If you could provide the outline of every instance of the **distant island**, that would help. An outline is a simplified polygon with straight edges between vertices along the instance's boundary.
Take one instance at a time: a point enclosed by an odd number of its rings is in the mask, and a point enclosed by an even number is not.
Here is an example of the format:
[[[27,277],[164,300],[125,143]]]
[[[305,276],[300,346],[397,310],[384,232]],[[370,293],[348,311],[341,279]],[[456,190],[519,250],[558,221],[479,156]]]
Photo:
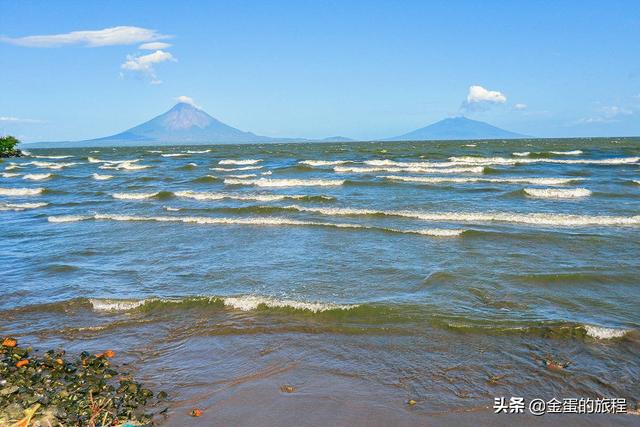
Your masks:
[[[31,147],[84,147],[107,146],[166,145],[242,144],[249,143],[294,142],[350,142],[355,140],[341,136],[334,136],[322,139],[288,138],[276,138],[259,135],[232,127],[218,120],[199,108],[189,103],[180,102],[164,113],[148,121],[117,134],[100,138],[80,141],[30,143]],[[438,140],[502,139],[526,138],[526,136],[498,128],[487,123],[462,117],[443,119],[438,122],[402,135],[378,140],[383,141]]]

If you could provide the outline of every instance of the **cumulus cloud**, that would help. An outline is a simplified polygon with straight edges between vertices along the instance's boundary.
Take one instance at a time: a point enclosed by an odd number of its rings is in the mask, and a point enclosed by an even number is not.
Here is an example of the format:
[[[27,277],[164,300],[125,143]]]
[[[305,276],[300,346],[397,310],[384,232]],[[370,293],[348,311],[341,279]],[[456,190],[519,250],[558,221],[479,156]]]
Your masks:
[[[162,82],[157,79],[154,66],[157,64],[168,61],[176,62],[176,60],[171,53],[160,50],[156,50],[155,52],[149,54],[136,56],[132,55],[127,55],[126,60],[121,66],[121,69],[132,72],[141,74],[149,78],[152,84],[158,84]]]
[[[127,45],[150,42],[165,39],[173,37],[159,33],[155,30],[132,26],[117,26],[99,30],[79,31],[75,31],[67,33],[50,35],[38,35],[15,38],[5,37],[0,37],[0,41],[20,46],[42,48],[52,48],[73,45],[81,45],[89,47],[98,47],[118,45]]]
[[[516,110],[520,111],[525,110],[528,108],[527,104],[521,103],[516,103],[513,108]]]
[[[143,50],[157,50],[166,49],[172,46],[170,43],[160,42],[152,42],[148,43],[145,43],[139,46],[138,49]]]
[[[477,85],[473,85],[469,87],[469,92],[467,96],[467,102],[470,103],[486,102],[497,103],[504,103],[507,99],[505,95],[498,91],[487,90],[481,86]]]
[[[174,97],[175,101],[176,101],[180,103],[186,103],[191,105],[195,107],[197,107],[197,106],[192,98],[188,96],[182,95],[175,98]]]
[[[465,101],[462,103],[461,110],[466,111],[483,111],[488,109],[492,106],[506,103],[507,99],[504,94],[498,91],[490,90],[478,85],[473,85],[469,87],[468,94]]]

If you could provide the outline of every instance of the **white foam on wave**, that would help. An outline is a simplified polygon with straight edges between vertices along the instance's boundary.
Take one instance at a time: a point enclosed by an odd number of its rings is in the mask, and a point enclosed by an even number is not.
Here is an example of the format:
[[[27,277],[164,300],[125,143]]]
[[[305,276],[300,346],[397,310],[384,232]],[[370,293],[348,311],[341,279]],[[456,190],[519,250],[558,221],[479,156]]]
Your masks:
[[[333,208],[307,207],[295,205],[285,207],[302,212],[310,212],[330,216],[366,216],[370,215],[385,216],[394,216],[415,219],[432,222],[462,222],[466,223],[485,222],[499,222],[548,226],[636,226],[640,225],[640,215],[631,217],[611,216],[599,216],[564,214],[540,213],[483,212],[428,212],[401,210],[382,211],[365,209],[349,208]]]
[[[72,215],[60,215],[58,216],[50,216],[47,218],[48,222],[55,223],[75,222],[80,221],[91,219],[92,219],[92,216]]]
[[[567,185],[571,183],[584,180],[583,178],[541,178],[537,177],[527,178],[493,178],[471,177],[413,177],[389,175],[385,176],[378,176],[378,178],[386,179],[395,181],[436,184],[441,183],[490,183],[513,184],[553,185]]]
[[[95,214],[91,216],[70,215],[66,216],[56,216],[48,217],[48,221],[53,223],[66,222],[82,221],[91,219],[98,220],[153,222],[180,222],[188,224],[215,225],[237,225],[260,226],[308,226],[334,228],[343,229],[366,230],[388,232],[402,234],[415,234],[436,237],[453,237],[462,235],[466,230],[434,229],[403,230],[399,229],[370,226],[360,224],[338,223],[332,223],[291,219],[287,218],[271,217],[236,218],[202,217],[160,216],[142,216],[118,214]]]
[[[113,175],[103,175],[96,173],[95,173],[91,176],[96,180],[108,180],[113,178]]]
[[[640,161],[640,157],[627,157],[619,158],[597,159],[560,159],[538,158],[517,159],[500,157],[482,157],[465,156],[461,157],[450,157],[449,160],[456,164],[467,164],[482,165],[486,166],[491,165],[512,165],[520,163],[543,163],[566,164],[582,164],[605,165],[609,165],[632,164]]]
[[[633,182],[639,185],[640,185],[640,180],[633,180]]]
[[[583,154],[583,151],[581,150],[573,150],[569,151],[549,151],[549,153],[557,155],[579,155]]]
[[[463,146],[468,147],[477,147],[477,144],[466,144]]]
[[[144,193],[116,193],[112,194],[112,197],[116,199],[127,200],[139,200],[151,198],[158,195],[158,192],[148,192]]]
[[[41,155],[35,155],[31,157],[43,159],[50,159],[55,160],[62,159],[71,158],[74,156],[68,155],[53,155],[49,156]]]
[[[307,302],[291,300],[283,300],[267,297],[248,295],[236,297],[228,297],[222,298],[225,306],[231,307],[237,310],[246,311],[250,311],[255,310],[261,306],[265,306],[271,308],[290,308],[309,311],[316,313],[331,310],[349,310],[358,306],[356,305],[345,305],[329,303],[311,302]]]
[[[279,201],[287,199],[302,199],[308,197],[304,195],[287,195],[265,194],[243,194],[223,193],[205,192],[183,191],[175,192],[175,196],[203,201],[221,200],[226,199],[244,201],[257,201],[266,202]],[[328,196],[317,196],[330,200],[333,199]]]
[[[23,167],[15,163],[12,163],[5,167],[5,171],[13,170],[18,169]]]
[[[89,301],[95,311],[125,311],[133,309],[139,307],[143,305],[148,301],[144,300],[121,300],[99,299],[90,299]]]
[[[229,177],[227,178],[244,179],[253,178],[257,176],[256,174],[230,174],[225,176]]]
[[[341,164],[351,163],[351,161],[347,160],[328,161],[322,160],[304,160],[297,163],[314,167],[329,166],[330,166],[343,165]]]
[[[253,165],[263,161],[260,159],[247,159],[241,160],[227,159],[223,159],[218,162],[218,164],[225,165],[225,164],[234,165]]]
[[[272,171],[270,170],[267,171],[263,172],[262,171],[261,175],[266,175],[264,176],[271,175],[272,175]]]
[[[4,172],[1,174],[3,178],[8,178],[17,177],[21,175],[18,173],[12,173]]]
[[[34,162],[25,163],[25,165],[32,165],[38,168],[43,168],[57,170],[76,165],[77,163],[72,162],[62,163],[46,162],[36,161],[32,161]]]
[[[151,167],[150,165],[146,165],[134,164],[137,160],[132,161],[126,161],[115,163],[110,163],[99,166],[100,169],[111,170],[129,170],[133,171],[146,169]]]
[[[162,157],[185,157],[190,155],[187,153],[169,153],[167,154],[161,154]]]
[[[583,325],[587,335],[599,339],[605,339],[620,338],[630,331],[629,330],[623,329],[609,328],[591,325]]]
[[[159,153],[163,153],[163,151],[161,150],[147,150],[148,153],[159,154]]]
[[[243,311],[252,311],[261,307],[278,308],[290,308],[300,310],[310,311],[315,313],[333,310],[349,310],[359,306],[356,304],[342,304],[315,302],[298,301],[289,299],[278,299],[271,297],[251,295],[242,295],[244,296],[221,297],[196,297],[174,298],[154,298],[134,300],[110,299],[103,299],[93,298],[88,300],[94,311],[128,311],[142,306],[147,303],[156,301],[165,302],[178,303],[196,298],[211,302],[216,301],[222,301],[224,305],[233,309]]]
[[[527,151],[528,152],[513,152],[512,155],[518,157],[526,157],[530,155],[531,153]]]
[[[112,160],[105,160],[92,157],[88,157],[88,162],[91,163],[98,163],[111,164],[116,165],[122,163],[135,163],[140,161],[140,159],[134,159]]]
[[[226,167],[213,167],[209,168],[210,170],[217,171],[229,172],[238,171],[256,170],[264,168],[262,167],[264,166],[245,166],[243,167],[239,167],[235,168],[231,167],[232,168]]]
[[[187,150],[186,153],[193,154],[202,154],[211,152],[211,149],[206,149],[204,150]]]
[[[253,180],[249,179],[225,179],[223,183],[230,185],[250,185],[264,187],[285,187],[308,186],[339,186],[344,184],[345,180],[319,179],[275,179],[262,178]]]
[[[0,196],[35,196],[41,194],[44,190],[44,188],[0,188]]]
[[[386,167],[382,166],[362,167],[353,167],[337,166],[332,169],[337,173],[361,173],[384,172],[394,173],[403,172],[434,174],[466,173],[484,173],[484,166],[470,167],[451,167],[447,168],[405,167],[390,166]]]
[[[30,209],[34,209],[47,206],[49,204],[44,202],[40,203],[24,203],[16,204],[0,202],[0,211],[20,211]]]
[[[45,173],[47,174],[25,174],[22,179],[28,180],[32,180],[36,181],[45,180],[50,178],[54,175],[50,173]]]
[[[567,198],[581,198],[588,197],[593,193],[589,190],[584,188],[567,189],[531,188],[526,188],[522,191],[528,196],[538,198],[564,199]]]

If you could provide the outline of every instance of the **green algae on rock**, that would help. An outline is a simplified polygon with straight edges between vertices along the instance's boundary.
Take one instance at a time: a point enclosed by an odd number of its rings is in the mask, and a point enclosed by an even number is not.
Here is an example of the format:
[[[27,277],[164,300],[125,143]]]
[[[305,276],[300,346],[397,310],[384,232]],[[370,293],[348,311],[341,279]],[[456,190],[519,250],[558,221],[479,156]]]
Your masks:
[[[0,349],[0,425],[38,426],[84,426],[98,427],[127,424],[141,426],[154,426],[152,407],[158,407],[159,398],[166,397],[166,393],[160,392],[154,400],[154,393],[127,374],[114,369],[109,359],[115,355],[111,349],[96,355],[84,352],[74,359],[66,357],[64,351],[50,350],[41,355],[35,355],[31,348],[19,347],[14,338],[5,338]]]

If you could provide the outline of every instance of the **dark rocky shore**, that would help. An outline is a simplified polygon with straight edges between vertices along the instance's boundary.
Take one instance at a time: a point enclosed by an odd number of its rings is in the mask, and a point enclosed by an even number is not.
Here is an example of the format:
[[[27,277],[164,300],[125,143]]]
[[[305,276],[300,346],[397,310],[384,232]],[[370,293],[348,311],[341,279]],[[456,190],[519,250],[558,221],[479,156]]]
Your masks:
[[[29,347],[19,347],[15,339],[9,337],[3,339],[0,349],[0,425],[14,426],[75,426],[90,427],[119,425],[138,426],[155,426],[154,418],[162,417],[167,407],[162,405],[167,396],[165,392],[154,393],[143,385],[135,381],[132,376],[112,363],[115,354],[111,349],[98,354],[82,353],[74,358],[67,357],[64,350],[50,350],[40,354]]]
[[[0,152],[0,158],[9,158],[22,157],[23,155],[22,151],[18,149],[13,150],[8,152]]]

